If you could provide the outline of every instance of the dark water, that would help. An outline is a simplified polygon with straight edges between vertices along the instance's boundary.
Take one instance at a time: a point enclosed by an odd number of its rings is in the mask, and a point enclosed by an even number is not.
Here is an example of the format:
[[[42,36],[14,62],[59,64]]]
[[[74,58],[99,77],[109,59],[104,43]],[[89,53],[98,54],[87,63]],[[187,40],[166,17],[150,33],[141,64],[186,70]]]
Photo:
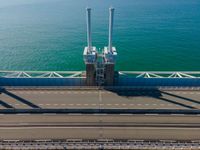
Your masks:
[[[183,70],[187,71],[200,70],[200,0],[14,0],[10,1],[4,0],[0,0],[0,70],[84,70],[84,65],[82,57],[83,49],[86,44],[85,6],[92,7],[92,32],[93,44],[100,49],[107,45],[108,27],[108,7],[112,6],[116,8],[113,42],[117,49],[118,53],[118,58],[116,68],[120,70]]]

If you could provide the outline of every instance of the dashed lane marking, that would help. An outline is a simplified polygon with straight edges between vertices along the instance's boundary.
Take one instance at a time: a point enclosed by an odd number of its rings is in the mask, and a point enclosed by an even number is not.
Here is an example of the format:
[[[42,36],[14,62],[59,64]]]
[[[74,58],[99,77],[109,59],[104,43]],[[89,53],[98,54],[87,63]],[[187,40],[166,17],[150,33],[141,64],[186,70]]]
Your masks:
[[[165,107],[169,106],[167,107],[172,106],[176,106],[176,104],[162,104],[164,103],[158,104],[139,104],[141,103],[137,104],[139,103],[133,104],[134,103],[129,104],[123,103],[122,104],[116,103],[112,104],[110,103],[106,104],[104,103],[96,104],[98,103],[93,103],[91,104],[87,103],[79,104],[81,103],[75,104],[77,103],[72,104],[74,103],[68,104],[63,103],[61,104],[56,103],[52,104],[48,103],[47,104],[41,103],[37,105],[42,106],[108,106],[113,107],[117,106],[119,107],[134,106],[147,106],[145,107],[159,106],[157,107],[162,106],[164,107],[167,106]],[[9,105],[22,106],[26,106],[26,104],[22,104],[14,103],[16,104],[10,103],[9,104]],[[192,106],[199,106],[199,104],[197,104],[193,103],[193,104],[190,105]]]

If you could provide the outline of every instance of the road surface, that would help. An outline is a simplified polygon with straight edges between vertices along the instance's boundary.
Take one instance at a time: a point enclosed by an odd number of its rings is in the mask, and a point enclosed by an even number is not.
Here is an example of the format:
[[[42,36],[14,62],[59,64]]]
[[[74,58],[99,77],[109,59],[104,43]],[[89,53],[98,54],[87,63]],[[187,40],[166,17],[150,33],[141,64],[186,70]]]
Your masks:
[[[27,109],[38,108],[87,108],[102,109],[107,108],[136,109],[200,109],[200,91],[185,91],[187,90],[180,91],[176,91],[146,90],[118,91],[96,90],[48,90],[42,89],[44,90],[7,90],[3,91],[0,95],[0,109],[5,109],[14,108],[18,109],[23,108]]]
[[[144,140],[200,140],[200,116],[196,115],[192,116],[182,115],[66,115],[50,114],[35,115],[31,114],[27,115],[19,114],[21,115],[0,115],[0,140],[10,139],[15,140],[26,140],[49,139],[66,139],[70,138],[75,139],[123,139]]]

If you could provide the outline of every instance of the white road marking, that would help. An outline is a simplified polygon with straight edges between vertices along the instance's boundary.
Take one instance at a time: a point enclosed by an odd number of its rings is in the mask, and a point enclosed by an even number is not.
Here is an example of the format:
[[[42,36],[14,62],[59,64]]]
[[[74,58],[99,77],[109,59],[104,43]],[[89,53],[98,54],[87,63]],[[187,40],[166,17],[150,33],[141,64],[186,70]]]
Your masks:
[[[99,129],[99,127],[58,127],[60,126],[56,127],[57,126],[53,127],[0,127],[1,130],[17,130],[32,129]],[[136,129],[146,129],[150,130],[148,129],[160,130],[160,128],[152,127],[133,127]],[[184,130],[181,128],[173,127],[171,128],[170,126],[170,129],[177,130]],[[122,128],[120,127],[105,127],[105,128],[120,129]],[[189,129],[186,130],[195,130],[199,131],[199,128],[191,128]],[[168,130],[169,128],[167,127],[163,127],[163,129]],[[157,114],[150,114],[153,115],[159,115]],[[102,128],[104,128],[103,126]]]

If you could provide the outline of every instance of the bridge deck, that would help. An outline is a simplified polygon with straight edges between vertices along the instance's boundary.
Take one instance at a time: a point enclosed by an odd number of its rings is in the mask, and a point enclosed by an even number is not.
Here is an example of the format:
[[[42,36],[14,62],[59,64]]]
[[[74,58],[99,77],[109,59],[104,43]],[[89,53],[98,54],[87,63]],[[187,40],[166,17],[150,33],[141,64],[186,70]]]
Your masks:
[[[111,108],[134,109],[200,109],[200,91],[171,91],[155,90],[119,91],[94,90],[4,90],[0,96],[0,109],[18,108],[16,109],[25,108],[29,109],[34,108],[92,108],[96,109]]]
[[[38,115],[2,115],[0,121],[0,140],[6,139],[13,140],[19,140],[58,139],[74,138],[77,139],[118,139],[151,140],[196,140],[200,139],[200,123],[199,116],[187,116],[163,115],[159,116],[149,115],[59,115],[55,115],[42,114]]]

